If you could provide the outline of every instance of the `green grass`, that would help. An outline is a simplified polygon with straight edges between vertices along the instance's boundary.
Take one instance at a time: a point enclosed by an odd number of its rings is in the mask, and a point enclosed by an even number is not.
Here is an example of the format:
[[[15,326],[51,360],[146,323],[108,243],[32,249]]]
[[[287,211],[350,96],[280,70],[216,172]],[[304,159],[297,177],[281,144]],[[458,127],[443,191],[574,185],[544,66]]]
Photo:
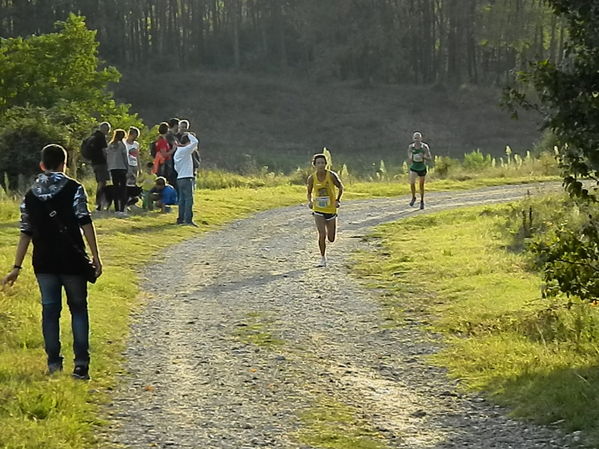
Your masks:
[[[311,447],[326,449],[384,449],[388,447],[379,433],[372,429],[367,421],[358,417],[359,412],[355,408],[337,401],[330,398],[321,398],[315,402],[311,408],[302,412],[300,418],[302,426],[295,437],[301,442]]]
[[[46,449],[91,447],[94,442],[92,430],[98,422],[98,405],[103,403],[121,368],[120,354],[123,349],[128,330],[129,314],[140,302],[138,272],[148,263],[159,263],[155,256],[167,246],[255,211],[299,202],[303,188],[281,186],[258,191],[250,189],[233,189],[198,192],[198,221],[202,223],[201,231],[186,227],[173,226],[174,214],[161,214],[135,215],[126,220],[111,218],[100,218],[95,221],[106,271],[98,283],[90,287],[90,301],[92,365],[92,384],[72,381],[66,373],[49,380],[45,375],[45,358],[39,321],[41,316],[38,291],[28,256],[21,276],[15,286],[0,292],[0,428],[0,448],[42,448]],[[12,265],[18,232],[16,226],[18,204],[7,200],[0,203],[0,269],[6,273]],[[70,368],[71,338],[68,321],[69,313],[65,310],[63,314],[62,329],[63,352],[67,357],[66,369]]]
[[[599,445],[599,310],[592,305],[575,301],[568,309],[566,300],[539,299],[541,282],[538,275],[529,271],[525,255],[508,250],[509,238],[499,227],[504,225],[509,206],[499,206],[470,208],[417,217],[378,227],[373,237],[380,239],[381,246],[378,251],[357,253],[355,271],[370,286],[385,289],[379,300],[384,305],[386,326],[401,326],[406,316],[415,315],[430,323],[431,329],[446,335],[447,348],[432,358],[433,362],[448,367],[451,376],[460,379],[465,388],[484,392],[499,403],[508,406],[515,416],[528,417],[545,424],[560,421],[566,430],[584,430],[592,444]]]
[[[271,328],[274,320],[267,313],[251,312],[246,315],[246,320],[242,323],[238,323],[233,335],[240,341],[247,344],[252,344],[260,347],[269,348],[279,347],[283,345],[284,341],[274,336]]]
[[[442,179],[435,180],[428,182],[425,186],[426,191],[448,191],[465,190],[493,186],[555,181],[560,179],[554,176],[527,176],[523,177],[515,176],[504,176],[500,177],[489,177],[473,178],[464,180]],[[394,182],[354,182],[346,185],[347,194],[344,198],[351,199],[355,199],[375,197],[384,197],[406,195],[410,193],[410,188],[407,182],[403,180]]]
[[[105,402],[122,367],[120,356],[126,342],[130,312],[140,305],[139,271],[148,264],[159,264],[161,251],[168,246],[257,211],[281,206],[305,204],[305,187],[283,183],[258,188],[240,187],[215,190],[201,190],[197,191],[196,216],[201,225],[200,230],[172,225],[176,217],[172,214],[135,215],[124,221],[106,216],[95,219],[106,272],[99,282],[90,288],[91,345],[93,382],[89,385],[71,380],[67,373],[48,380],[45,374],[45,358],[40,327],[39,294],[28,256],[17,284],[0,292],[0,429],[0,448],[42,448],[47,449],[93,447],[98,444],[93,437],[94,426],[101,424],[99,406]],[[14,250],[18,237],[18,202],[3,194],[0,200],[0,273],[6,273],[13,264]],[[407,194],[409,188],[404,182],[349,183],[346,199]],[[429,184],[429,190],[445,190],[466,189],[480,186],[531,181],[527,178],[503,178],[493,179],[474,179],[466,181],[437,181]],[[67,358],[66,370],[70,368],[71,341],[68,310],[64,310],[62,324],[63,351]],[[216,174],[215,186],[223,182],[240,182]],[[86,183],[90,192],[92,184]]]

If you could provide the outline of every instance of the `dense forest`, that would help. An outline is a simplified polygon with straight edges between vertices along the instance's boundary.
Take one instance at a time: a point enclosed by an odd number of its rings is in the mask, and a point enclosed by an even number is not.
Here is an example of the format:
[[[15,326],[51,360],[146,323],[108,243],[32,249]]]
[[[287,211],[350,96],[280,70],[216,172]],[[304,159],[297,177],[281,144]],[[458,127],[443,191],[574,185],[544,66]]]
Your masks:
[[[559,63],[566,37],[564,23],[554,15],[544,0],[157,0],[0,0],[0,31],[3,38],[52,32],[55,21],[65,19],[71,11],[85,15],[89,29],[96,29],[102,58],[120,67],[142,66],[158,70],[199,68],[230,69],[245,71],[296,71],[316,79],[361,79],[365,84],[380,82],[393,84],[408,83],[428,84],[433,83],[499,85],[513,69],[522,69],[528,60],[548,59]]]

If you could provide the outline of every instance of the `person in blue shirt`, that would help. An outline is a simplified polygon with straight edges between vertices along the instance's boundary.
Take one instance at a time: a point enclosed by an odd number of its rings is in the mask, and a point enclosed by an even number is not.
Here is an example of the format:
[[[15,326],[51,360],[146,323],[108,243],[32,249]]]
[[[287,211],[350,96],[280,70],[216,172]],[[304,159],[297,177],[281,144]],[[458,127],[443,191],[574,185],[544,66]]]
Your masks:
[[[166,178],[162,177],[158,177],[155,182],[155,186],[152,190],[152,198],[156,205],[163,213],[170,212],[170,206],[177,204],[178,200],[177,193],[174,187],[167,182]]]

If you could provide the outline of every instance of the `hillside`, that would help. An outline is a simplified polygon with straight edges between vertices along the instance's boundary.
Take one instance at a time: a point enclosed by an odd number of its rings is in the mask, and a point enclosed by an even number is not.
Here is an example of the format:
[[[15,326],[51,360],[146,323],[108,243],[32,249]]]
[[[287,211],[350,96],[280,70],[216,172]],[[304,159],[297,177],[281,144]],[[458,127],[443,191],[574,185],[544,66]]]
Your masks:
[[[450,93],[441,87],[388,86],[384,85],[362,88],[355,82],[317,84],[304,80],[266,76],[260,77],[226,72],[154,73],[126,72],[117,90],[118,99],[131,103],[147,124],[152,125],[174,116],[191,119],[192,126],[200,135],[206,164],[236,169],[267,165],[272,169],[287,171],[304,164],[311,154],[326,146],[332,150],[337,162],[347,162],[350,168],[362,169],[383,159],[390,165],[403,161],[404,150],[414,130],[421,130],[435,154],[457,156],[477,148],[484,152],[501,156],[507,143],[517,152],[530,148],[539,135],[532,117],[514,121],[498,107],[499,90],[467,86]]]

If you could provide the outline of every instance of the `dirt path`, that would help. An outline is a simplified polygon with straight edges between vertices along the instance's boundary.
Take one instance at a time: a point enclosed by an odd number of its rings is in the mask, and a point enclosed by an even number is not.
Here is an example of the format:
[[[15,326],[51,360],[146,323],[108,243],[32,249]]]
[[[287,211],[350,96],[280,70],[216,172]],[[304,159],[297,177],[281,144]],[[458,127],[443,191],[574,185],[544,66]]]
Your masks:
[[[160,269],[148,272],[144,289],[149,293],[147,304],[134,321],[127,357],[129,374],[125,376],[108,411],[116,423],[107,439],[126,448],[309,448],[297,441],[297,431],[303,427],[298,414],[323,402],[350,404],[369,427],[378,431],[392,448],[572,448],[571,436],[562,436],[555,430],[506,419],[505,411],[477,397],[456,394],[455,387],[442,370],[428,365],[423,357],[438,350],[436,337],[423,331],[418,324],[385,330],[374,292],[366,290],[350,276],[345,264],[351,252],[365,245],[359,238],[378,224],[423,213],[407,206],[406,197],[346,202],[341,211],[339,239],[330,250],[328,268],[315,268],[318,257],[312,220],[307,210],[298,206],[264,212],[170,248]],[[512,200],[540,190],[536,186],[510,186],[469,191],[428,194],[427,213],[455,207]]]

